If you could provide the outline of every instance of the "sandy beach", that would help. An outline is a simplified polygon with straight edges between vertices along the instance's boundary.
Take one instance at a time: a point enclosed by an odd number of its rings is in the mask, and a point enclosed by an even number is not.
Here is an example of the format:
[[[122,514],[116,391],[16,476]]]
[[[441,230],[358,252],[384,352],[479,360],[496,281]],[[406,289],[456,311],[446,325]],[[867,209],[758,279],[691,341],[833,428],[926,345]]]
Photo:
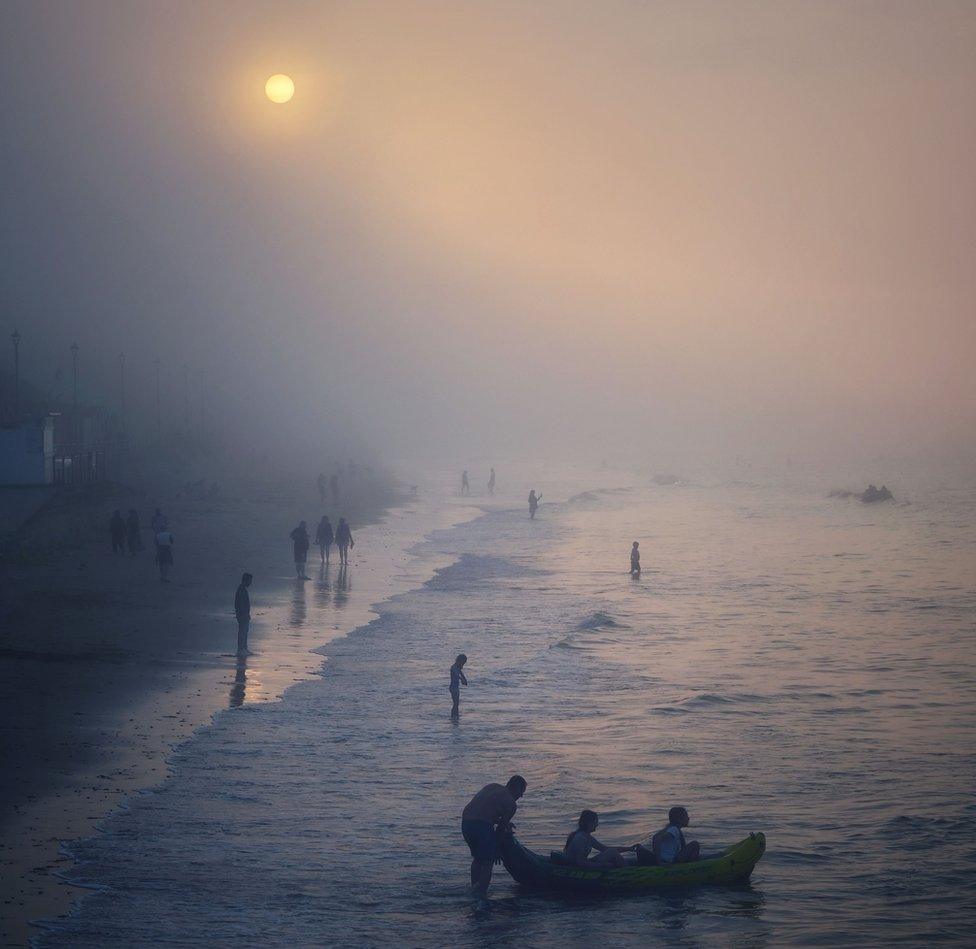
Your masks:
[[[290,684],[320,668],[322,657],[311,652],[343,627],[367,621],[371,584],[382,584],[391,524],[417,517],[418,504],[386,510],[399,499],[390,485],[354,486],[330,514],[348,516],[357,540],[347,578],[340,586],[332,569],[336,614],[332,630],[304,623],[304,596],[322,596],[317,547],[310,550],[311,583],[296,584],[288,535],[299,519],[316,520],[321,508],[312,485],[239,481],[225,487],[218,499],[194,500],[161,493],[108,492],[75,512],[70,541],[54,546],[38,545],[4,566],[0,650],[0,693],[5,711],[0,729],[0,756],[5,761],[0,797],[3,814],[0,877],[3,894],[3,945],[24,945],[30,933],[29,920],[65,913],[78,893],[55,875],[64,864],[59,843],[92,835],[100,819],[136,790],[154,785],[165,775],[167,754],[221,707],[274,699]],[[133,557],[112,555],[106,524],[113,508],[139,508],[146,549]],[[175,563],[170,584],[159,583],[147,523],[156,504],[165,510],[175,537]],[[233,592],[244,569],[253,573],[251,651],[246,663],[237,663]],[[33,532],[44,537],[43,519]]]

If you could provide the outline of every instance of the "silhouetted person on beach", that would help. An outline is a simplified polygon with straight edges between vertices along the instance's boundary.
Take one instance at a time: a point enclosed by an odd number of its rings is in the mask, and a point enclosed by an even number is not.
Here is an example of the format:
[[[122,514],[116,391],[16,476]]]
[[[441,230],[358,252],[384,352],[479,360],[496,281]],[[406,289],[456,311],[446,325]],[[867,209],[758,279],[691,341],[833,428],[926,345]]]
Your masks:
[[[310,579],[306,574],[306,569],[307,555],[309,547],[309,537],[306,526],[306,522],[304,520],[291,532],[290,536],[293,541],[293,552],[297,579],[306,580]]]
[[[461,484],[461,496],[468,495],[470,492],[469,478],[468,471],[464,470],[462,473]]]
[[[539,503],[541,500],[541,494],[537,495],[534,489],[532,489],[529,494],[528,501],[530,515],[530,519],[534,519]]]
[[[513,775],[504,786],[494,783],[484,786],[471,800],[462,811],[461,833],[472,854],[471,875],[472,894],[485,901],[491,879],[495,853],[495,829],[507,829],[517,809],[517,802],[525,793],[527,782],[519,775]]]
[[[126,540],[129,552],[133,556],[145,548],[141,539],[141,527],[138,514],[135,509],[129,509],[126,525]]]
[[[250,601],[248,589],[253,579],[251,573],[244,573],[235,595],[235,613],[238,625],[237,656],[245,655],[248,651],[248,637],[250,621]]]
[[[317,480],[317,488],[321,503],[324,505],[326,498],[327,481],[324,473],[319,473]]]
[[[338,504],[339,498],[339,477],[337,473],[333,473],[329,480],[330,487],[332,496],[333,504]]]
[[[315,543],[320,547],[320,552],[321,562],[324,564],[329,563],[331,547],[335,539],[333,528],[327,515],[323,515],[316,529]]]
[[[173,564],[173,554],[172,550],[174,542],[173,534],[165,528],[156,534],[155,538],[156,552],[156,561],[159,568],[161,582],[169,582],[168,574],[170,569]]]
[[[340,562],[343,566],[348,564],[348,550],[354,546],[354,540],[349,526],[345,518],[341,518],[335,532],[335,542],[338,548],[340,557]]]
[[[151,529],[154,535],[167,528],[168,526],[168,520],[158,507],[157,507],[151,520]]]
[[[639,577],[641,572],[639,545],[639,541],[634,541],[632,547],[630,557],[630,571],[632,576]]]
[[[119,510],[115,510],[110,520],[110,525],[109,525],[113,554],[125,554],[127,532],[126,523]]]
[[[490,471],[490,474],[487,485],[490,496],[494,494],[496,479],[495,469],[492,467]]]
[[[455,661],[450,670],[450,684],[449,688],[453,703],[452,708],[452,717],[457,717],[459,714],[459,707],[460,685],[468,686],[467,680],[463,672],[463,668],[467,660],[467,656],[462,653],[457,656]]]

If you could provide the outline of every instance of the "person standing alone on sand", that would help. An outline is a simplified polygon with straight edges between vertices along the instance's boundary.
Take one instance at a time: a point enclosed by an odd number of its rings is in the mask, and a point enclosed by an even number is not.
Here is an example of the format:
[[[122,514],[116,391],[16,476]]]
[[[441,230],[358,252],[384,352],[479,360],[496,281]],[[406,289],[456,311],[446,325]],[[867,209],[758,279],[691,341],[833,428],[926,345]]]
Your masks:
[[[123,519],[119,510],[115,510],[110,521],[110,532],[113,554],[124,554],[127,532],[125,520]]]
[[[248,637],[250,621],[250,601],[248,589],[253,579],[251,573],[243,573],[241,582],[237,589],[235,597],[235,613],[238,625],[237,656],[248,654]]]
[[[470,495],[470,488],[468,471],[464,470],[462,473],[461,484],[461,496]]]
[[[495,469],[492,467],[490,470],[490,474],[487,485],[489,494],[493,496],[496,482],[496,478]]]
[[[527,782],[519,775],[513,775],[504,786],[494,783],[486,785],[471,800],[462,811],[461,833],[472,854],[471,875],[472,894],[484,901],[487,897],[495,855],[495,829],[503,830],[508,827],[517,809],[517,802],[525,793]]]
[[[335,542],[339,548],[340,562],[343,565],[348,565],[348,550],[354,546],[354,540],[349,526],[345,518],[341,518],[335,532]]]
[[[630,556],[630,571],[632,576],[639,577],[641,573],[639,542],[635,540],[633,543]]]
[[[323,515],[321,518],[316,530],[315,544],[320,547],[320,555],[322,564],[328,564],[330,557],[330,551],[335,538],[332,526],[327,515]]]
[[[173,555],[172,551],[174,540],[172,533],[166,528],[156,534],[155,538],[156,552],[156,561],[159,568],[161,582],[170,582],[168,577],[169,571],[173,563]]]
[[[462,653],[457,656],[455,661],[450,670],[450,684],[449,688],[453,703],[451,715],[455,718],[459,716],[459,707],[460,685],[468,686],[467,680],[463,672],[463,668],[467,660],[467,656]]]
[[[296,575],[298,579],[305,580],[310,579],[306,574],[306,564],[309,545],[309,537],[306,526],[306,522],[303,519],[296,528],[291,532],[290,536],[293,541],[293,553],[296,570]]]
[[[541,494],[536,495],[536,491],[532,489],[529,494],[528,501],[530,515],[530,519],[534,519],[539,503],[541,500]]]

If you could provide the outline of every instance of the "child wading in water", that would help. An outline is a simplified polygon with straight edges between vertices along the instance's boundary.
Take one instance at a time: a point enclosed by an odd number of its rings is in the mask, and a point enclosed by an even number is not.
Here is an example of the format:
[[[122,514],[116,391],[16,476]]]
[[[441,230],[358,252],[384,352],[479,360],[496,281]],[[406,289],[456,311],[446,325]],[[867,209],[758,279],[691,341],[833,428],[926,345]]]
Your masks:
[[[467,685],[467,680],[462,670],[467,660],[466,655],[462,653],[457,656],[455,661],[450,670],[450,684],[449,688],[453,703],[452,710],[452,717],[457,717],[459,713],[460,684]]]

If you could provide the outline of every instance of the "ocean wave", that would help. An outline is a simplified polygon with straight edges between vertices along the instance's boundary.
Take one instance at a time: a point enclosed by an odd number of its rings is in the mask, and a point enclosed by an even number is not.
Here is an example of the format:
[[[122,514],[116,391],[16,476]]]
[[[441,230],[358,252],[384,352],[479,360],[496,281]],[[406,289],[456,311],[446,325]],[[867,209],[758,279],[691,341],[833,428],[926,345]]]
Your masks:
[[[593,630],[607,628],[614,628],[627,629],[631,627],[616,620],[613,616],[606,612],[602,611],[596,611],[577,624],[576,629],[583,630]]]

